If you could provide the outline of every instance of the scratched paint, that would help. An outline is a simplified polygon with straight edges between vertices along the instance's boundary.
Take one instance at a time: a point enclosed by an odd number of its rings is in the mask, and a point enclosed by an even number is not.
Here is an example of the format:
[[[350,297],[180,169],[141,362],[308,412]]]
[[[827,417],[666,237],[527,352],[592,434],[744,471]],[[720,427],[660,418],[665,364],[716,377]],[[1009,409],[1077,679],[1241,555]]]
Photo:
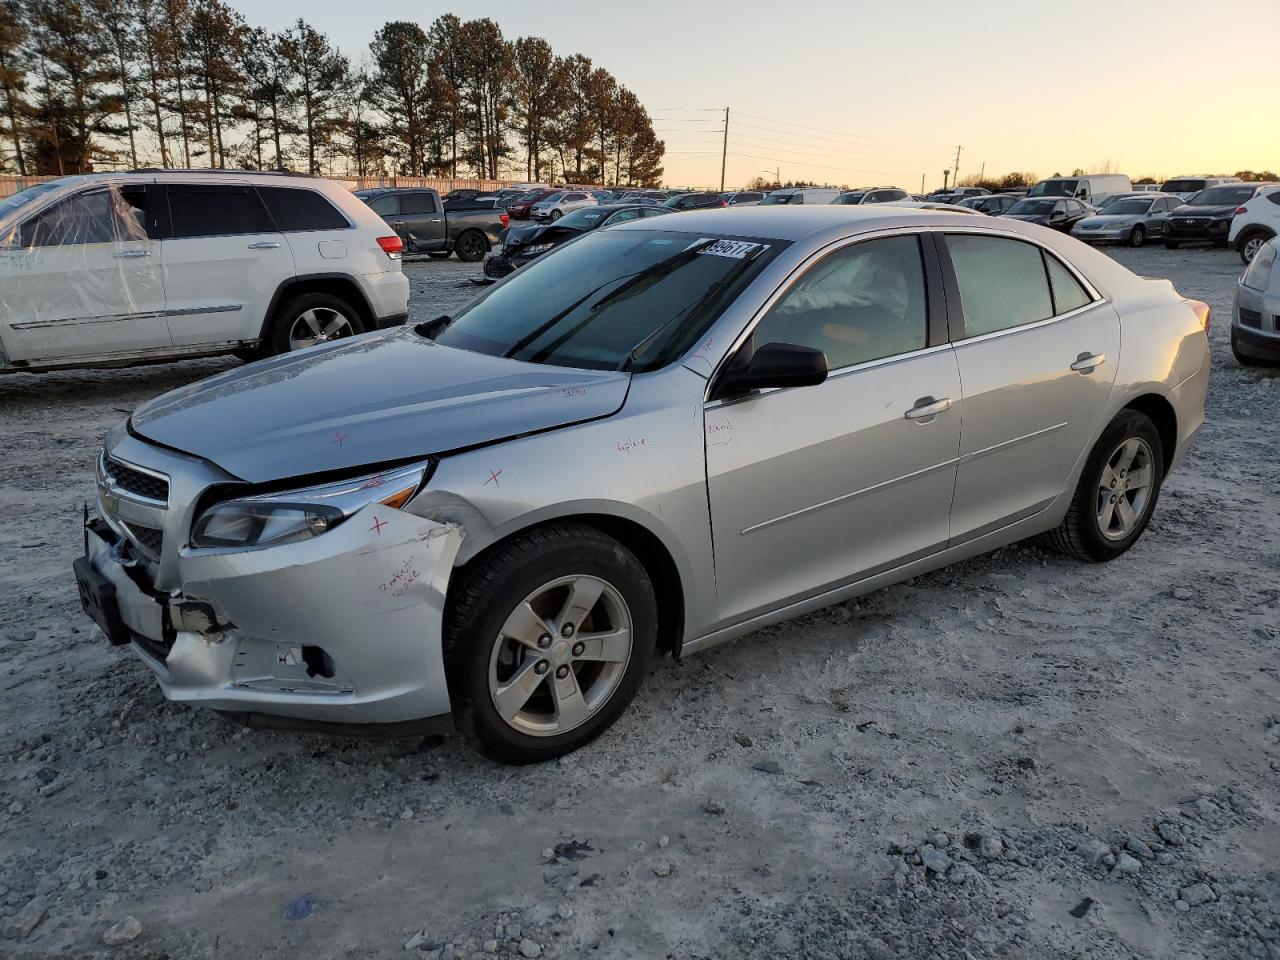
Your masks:
[[[503,472],[502,468],[496,470],[490,469],[490,475],[483,485],[486,486],[491,483],[500,488],[500,477]]]
[[[339,432],[335,434],[335,438],[331,442],[341,447],[349,435],[343,434]]]
[[[568,387],[563,389],[562,396],[566,398],[570,398],[586,396],[588,392],[587,388],[575,386],[576,387]]]
[[[623,453],[628,453],[639,448],[649,448],[647,438],[642,437],[638,439],[630,438],[620,441],[615,441],[615,445],[618,452]]]

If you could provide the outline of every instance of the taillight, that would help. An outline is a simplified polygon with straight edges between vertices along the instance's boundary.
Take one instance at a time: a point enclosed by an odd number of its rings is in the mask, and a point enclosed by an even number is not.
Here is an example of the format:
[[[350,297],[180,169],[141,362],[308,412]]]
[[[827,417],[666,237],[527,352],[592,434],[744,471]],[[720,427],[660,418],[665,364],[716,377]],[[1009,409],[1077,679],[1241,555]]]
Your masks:
[[[1233,215],[1239,215],[1243,214],[1247,212],[1247,208],[1244,206],[1240,206],[1234,211]]]
[[[508,227],[510,218],[508,213],[503,212],[499,216],[500,222],[503,228]]]
[[[383,251],[392,259],[398,259],[403,249],[403,240],[397,235],[378,237],[376,241]]]
[[[722,199],[719,202],[719,206],[723,208],[728,206],[728,203]]]
[[[1208,304],[1197,300],[1188,300],[1187,303],[1193,310],[1196,314],[1201,324],[1203,329],[1207,332],[1209,328],[1211,319],[1211,310]]]

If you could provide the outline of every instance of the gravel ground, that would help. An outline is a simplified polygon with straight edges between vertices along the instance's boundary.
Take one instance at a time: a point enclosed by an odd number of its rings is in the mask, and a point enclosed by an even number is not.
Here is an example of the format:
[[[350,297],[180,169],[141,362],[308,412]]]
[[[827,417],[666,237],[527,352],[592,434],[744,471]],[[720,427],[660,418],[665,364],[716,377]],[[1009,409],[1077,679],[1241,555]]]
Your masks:
[[[79,517],[102,434],[143,399],[230,366],[229,360],[0,379],[0,833],[0,956],[243,957],[772,957],[1280,958],[1280,445],[1275,442],[1280,376],[1237,366],[1228,349],[1229,302],[1240,267],[1234,252],[1149,249],[1114,253],[1138,273],[1171,278],[1182,293],[1208,301],[1216,313],[1208,423],[1185,465],[1171,477],[1145,538],[1122,560],[1097,568],[1018,545],[765,631],[682,663],[659,662],[629,713],[597,743],[552,765],[513,769],[486,762],[456,738],[384,743],[237,730],[206,713],[165,703],[147,669],[126,651],[110,649],[79,612],[69,564],[80,549]],[[410,263],[417,317],[446,312],[470,297],[477,264]]]

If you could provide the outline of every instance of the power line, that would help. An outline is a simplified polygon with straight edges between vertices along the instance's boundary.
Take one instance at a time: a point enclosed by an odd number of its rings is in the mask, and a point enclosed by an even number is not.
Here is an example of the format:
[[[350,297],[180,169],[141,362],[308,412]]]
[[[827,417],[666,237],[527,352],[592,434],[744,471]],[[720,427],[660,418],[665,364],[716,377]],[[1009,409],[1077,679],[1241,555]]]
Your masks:
[[[918,146],[929,148],[936,145],[917,141],[911,141],[892,138],[884,138],[851,133],[812,126],[741,112],[742,115],[772,123],[795,127],[851,138],[883,141],[889,143],[895,143]]]

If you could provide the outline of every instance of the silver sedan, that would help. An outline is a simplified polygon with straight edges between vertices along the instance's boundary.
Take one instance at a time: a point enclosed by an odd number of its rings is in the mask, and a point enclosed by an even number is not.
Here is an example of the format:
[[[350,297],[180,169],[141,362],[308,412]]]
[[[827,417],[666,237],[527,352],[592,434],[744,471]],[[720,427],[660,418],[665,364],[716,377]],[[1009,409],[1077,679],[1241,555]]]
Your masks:
[[[1055,231],[1012,221],[895,206],[817,206],[693,212],[590,232],[487,289],[454,317],[325,345],[235,369],[150,401],[109,434],[98,468],[98,516],[86,524],[86,554],[75,563],[83,605],[113,643],[128,644],[153,669],[167,697],[254,722],[413,732],[459,722],[492,756],[518,762],[550,758],[585,744],[620,717],[658,654],[685,656],[774,623],[1039,533],[1080,561],[1111,561],[1138,540],[1153,513],[1162,483],[1201,426],[1209,371],[1208,308]],[[1122,335],[1132,316],[1141,333]]]
[[[1123,197],[1107,204],[1094,215],[1081,219],[1072,228],[1072,235],[1085,242],[1118,242],[1139,248],[1148,240],[1164,236],[1169,213],[1182,203],[1180,199],[1172,195],[1148,193]]]

